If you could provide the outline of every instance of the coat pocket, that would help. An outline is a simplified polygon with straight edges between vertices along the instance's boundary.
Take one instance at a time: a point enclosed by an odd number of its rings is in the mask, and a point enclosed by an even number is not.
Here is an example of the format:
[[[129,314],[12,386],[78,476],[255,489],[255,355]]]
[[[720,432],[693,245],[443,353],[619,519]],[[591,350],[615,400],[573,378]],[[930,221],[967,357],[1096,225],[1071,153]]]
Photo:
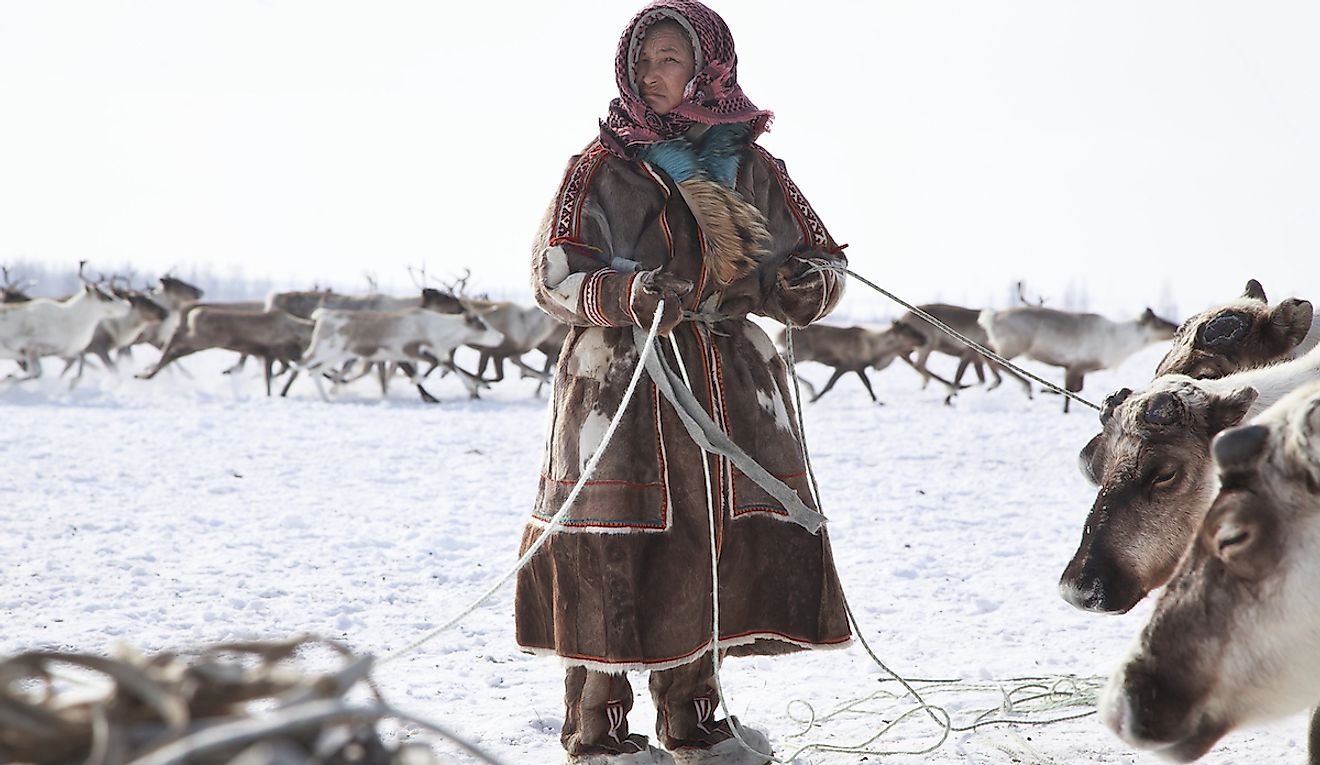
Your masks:
[[[660,394],[649,381],[642,381],[594,472],[588,477],[562,522],[564,531],[604,533],[657,532],[669,529],[672,513],[665,448],[659,424]],[[563,386],[556,394],[556,409],[549,436],[548,453],[541,475],[536,505],[532,514],[535,520],[546,523],[558,512],[585,471],[587,464],[605,435],[624,385],[607,374],[604,386],[599,379],[569,374],[559,377]],[[629,364],[607,364],[603,367],[631,372]]]

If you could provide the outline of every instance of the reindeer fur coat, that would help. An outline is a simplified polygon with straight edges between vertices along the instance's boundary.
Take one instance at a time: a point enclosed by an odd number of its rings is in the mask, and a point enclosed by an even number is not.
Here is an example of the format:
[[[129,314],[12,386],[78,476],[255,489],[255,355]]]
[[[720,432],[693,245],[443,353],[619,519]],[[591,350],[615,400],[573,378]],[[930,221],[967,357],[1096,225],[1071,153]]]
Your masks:
[[[784,279],[803,260],[843,263],[843,255],[777,159],[753,143],[738,146],[726,179],[765,229],[737,219],[740,201],[712,205],[677,180],[673,163],[623,160],[595,142],[571,161],[533,250],[533,284],[539,306],[572,327],[560,357],[536,504],[521,544],[524,552],[562,505],[616,412],[639,356],[631,328],[640,324],[631,307],[638,271],[662,267],[696,285],[684,306],[705,318],[681,322],[672,332],[698,401],[735,443],[814,508],[784,361],[748,313],[801,327],[819,319],[833,309],[842,292],[842,279],[831,271]],[[851,637],[828,539],[793,524],[776,500],[721,458],[704,455],[649,378],[644,376],[615,436],[560,529],[518,575],[516,599],[517,641],[528,652],[559,655],[567,663],[605,672],[673,668],[701,658],[712,640],[712,586],[706,483],[701,460],[708,463],[715,512],[720,592],[720,647],[737,656],[845,645]],[[720,262],[718,238],[730,232],[760,243],[742,242],[742,252],[758,251],[751,261],[734,254]],[[658,344],[672,369],[678,369],[670,342]]]

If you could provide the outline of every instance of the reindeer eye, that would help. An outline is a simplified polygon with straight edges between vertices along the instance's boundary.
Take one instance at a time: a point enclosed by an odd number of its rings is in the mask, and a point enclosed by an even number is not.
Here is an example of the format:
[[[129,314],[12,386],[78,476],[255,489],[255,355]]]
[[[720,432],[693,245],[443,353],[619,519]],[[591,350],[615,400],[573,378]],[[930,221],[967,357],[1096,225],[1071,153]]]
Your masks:
[[[1157,474],[1153,481],[1153,485],[1158,486],[1165,486],[1173,482],[1177,475],[1177,470],[1168,470],[1168,471]]]
[[[1250,537],[1250,531],[1242,529],[1228,536],[1222,536],[1216,540],[1219,554],[1222,555],[1230,548],[1241,545],[1248,541]]]

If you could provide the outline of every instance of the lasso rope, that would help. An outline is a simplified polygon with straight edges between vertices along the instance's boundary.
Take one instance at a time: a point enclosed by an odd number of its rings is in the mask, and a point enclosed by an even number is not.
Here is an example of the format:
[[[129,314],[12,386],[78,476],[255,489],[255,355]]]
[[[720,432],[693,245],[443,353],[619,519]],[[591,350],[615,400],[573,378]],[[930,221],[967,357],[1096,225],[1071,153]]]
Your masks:
[[[984,356],[1015,372],[1039,383],[1048,389],[1072,399],[1097,411],[1102,411],[1101,407],[1074,392],[1061,387],[1014,364],[996,352],[967,337],[922,309],[906,301],[847,268],[834,265],[814,264],[807,272],[831,271],[846,274],[908,309],[921,318]]]
[[[861,705],[886,695],[895,700],[911,696],[917,703],[884,724],[881,730],[861,743],[849,746],[809,742],[786,759],[769,758],[785,765],[807,751],[877,755],[926,754],[941,748],[952,733],[974,731],[986,726],[1009,724],[1048,725],[1088,717],[1093,711],[1043,720],[1022,719],[1010,716],[1094,703],[1104,679],[1067,677],[1054,678],[1051,685],[1044,684],[1051,678],[1019,678],[1007,682],[1026,682],[1006,691],[1002,684],[970,684],[955,680],[909,681],[887,666],[865,640],[864,633],[845,598],[844,606],[856,636],[871,660],[904,689],[903,695],[881,690],[846,704],[821,718],[810,704],[801,700],[790,701],[788,715],[797,722],[805,722],[792,715],[793,704],[807,708],[809,715],[800,736],[822,723],[844,714],[885,714],[857,709]],[[620,407],[569,496],[519,561],[466,609],[420,639],[382,658],[380,665],[404,656],[455,626],[481,606],[512,578],[560,527],[566,513],[595,469],[620,423],[654,347],[664,303],[658,307]],[[734,724],[720,679],[718,550],[716,545],[714,507],[707,455],[703,449],[702,459],[707,495],[712,581],[712,651],[713,679],[732,734],[744,748],[754,751]],[[892,751],[869,749],[870,745],[908,718],[924,712],[940,729],[937,741],[920,750]],[[1049,388],[1098,410],[1096,405],[1020,368],[957,332],[934,317],[848,269],[825,267],[845,273],[910,309],[914,313],[989,358]],[[979,711],[968,725],[954,725],[950,711],[924,700],[921,690],[931,693],[956,691],[999,692],[1003,700],[999,705]],[[819,489],[806,445],[800,391],[792,349],[792,326],[786,333],[789,368],[793,378],[798,427],[812,495],[820,508]],[[676,342],[670,338],[685,385],[691,390],[691,383]],[[1027,698],[1014,700],[1017,695],[1028,692]],[[1038,761],[1046,761],[1033,751]]]
[[[594,473],[598,464],[621,422],[643,373],[649,356],[653,351],[665,303],[662,299],[656,308],[646,341],[621,402],[600,443],[588,461],[580,477],[561,507],[549,521],[538,538],[519,559],[514,566],[496,581],[490,588],[456,616],[412,643],[387,655],[379,661],[379,665],[393,661],[415,650],[459,623],[488,600],[510,579],[520,571],[560,527],[569,509],[580,493],[582,488]]]
[[[867,714],[889,718],[878,731],[860,743],[847,746],[827,743],[809,743],[802,746],[785,759],[773,759],[779,763],[789,763],[805,752],[812,751],[880,756],[929,754],[943,746],[952,733],[976,731],[986,726],[1015,724],[1043,726],[1084,718],[1095,714],[1094,708],[1080,713],[1041,720],[1026,719],[1011,716],[1079,706],[1094,706],[1105,681],[1102,677],[1079,678],[1075,676],[1014,678],[997,683],[965,683],[960,680],[906,679],[889,667],[872,649],[845,596],[844,607],[858,641],[872,661],[893,681],[902,686],[904,694],[881,690],[846,703],[827,715],[818,718],[813,707],[804,700],[790,700],[787,711],[789,718],[806,725],[795,737],[803,736],[817,725],[846,713]],[[869,747],[906,720],[923,712],[939,727],[938,739],[920,750],[880,750]],[[1003,698],[999,705],[977,711],[970,724],[955,725],[950,710],[927,702],[922,691],[931,694],[955,692],[999,692]],[[793,344],[794,326],[788,325],[785,332],[785,356],[795,399],[796,419],[811,490],[817,507],[821,507],[818,485],[807,445],[800,387]],[[916,703],[895,716],[893,709],[876,712],[857,709],[863,704],[881,697],[897,701],[910,695]],[[1011,754],[1026,752],[1037,762],[1053,762],[1018,738],[1016,749],[1000,748]],[[808,716],[804,721],[793,715],[794,704],[807,708]],[[1006,691],[1002,682],[1018,683]],[[865,282],[887,295],[891,293]]]

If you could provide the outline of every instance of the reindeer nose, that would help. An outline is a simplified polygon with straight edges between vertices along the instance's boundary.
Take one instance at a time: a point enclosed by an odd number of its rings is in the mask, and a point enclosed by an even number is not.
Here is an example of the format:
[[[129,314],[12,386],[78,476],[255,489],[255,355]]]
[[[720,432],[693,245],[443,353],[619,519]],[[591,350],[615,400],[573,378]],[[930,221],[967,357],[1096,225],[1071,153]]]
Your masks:
[[[1106,606],[1106,600],[1104,584],[1099,577],[1085,575],[1074,578],[1066,576],[1060,580],[1059,588],[1062,598],[1068,603],[1081,610],[1104,613],[1113,610]]]

